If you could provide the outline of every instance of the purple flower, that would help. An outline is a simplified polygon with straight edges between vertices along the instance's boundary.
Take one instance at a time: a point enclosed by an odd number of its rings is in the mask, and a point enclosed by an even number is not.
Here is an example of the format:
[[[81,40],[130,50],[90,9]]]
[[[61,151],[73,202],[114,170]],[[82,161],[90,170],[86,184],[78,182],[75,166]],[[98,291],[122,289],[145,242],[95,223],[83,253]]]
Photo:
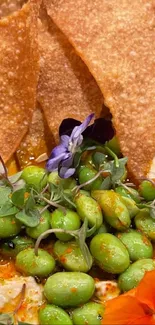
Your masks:
[[[83,136],[82,134],[85,130],[94,116],[94,112],[85,119],[83,123],[82,122],[79,126],[75,126],[70,136],[66,135],[62,135],[60,138],[60,144],[53,149],[49,158],[46,165],[46,169],[50,172],[58,170],[59,172],[59,176],[62,178],[68,178],[74,174],[76,168],[72,167],[72,166],[75,153],[77,152],[83,140]]]

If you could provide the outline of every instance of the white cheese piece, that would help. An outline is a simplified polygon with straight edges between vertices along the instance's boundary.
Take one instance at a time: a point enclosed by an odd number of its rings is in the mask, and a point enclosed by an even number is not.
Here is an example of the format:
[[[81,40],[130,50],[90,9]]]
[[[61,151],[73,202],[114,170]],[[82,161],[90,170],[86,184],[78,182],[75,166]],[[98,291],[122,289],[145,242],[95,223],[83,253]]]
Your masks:
[[[16,298],[21,292],[24,283],[26,285],[25,292],[24,300],[22,305],[21,308],[17,314],[18,318],[19,321],[23,321],[23,314],[24,316],[24,322],[27,322],[33,324],[38,324],[38,319],[37,312],[38,308],[42,305],[43,301],[43,286],[36,283],[35,279],[34,278],[29,276],[29,277],[16,276],[14,277],[9,279],[3,280],[0,279],[0,311],[4,309],[6,304],[10,304],[10,308]]]
[[[116,297],[120,294],[120,289],[118,287],[117,282],[113,281],[97,281],[95,285],[96,291],[95,290],[95,295],[98,299],[102,301],[106,301],[112,299]]]

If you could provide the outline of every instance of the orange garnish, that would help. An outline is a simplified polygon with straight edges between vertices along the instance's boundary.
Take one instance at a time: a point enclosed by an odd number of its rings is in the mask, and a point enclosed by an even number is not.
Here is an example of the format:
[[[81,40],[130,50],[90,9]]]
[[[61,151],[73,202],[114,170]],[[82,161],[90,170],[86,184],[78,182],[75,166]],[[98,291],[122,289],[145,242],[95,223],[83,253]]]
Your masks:
[[[103,320],[102,321],[102,325],[116,325],[137,324],[135,325],[142,324],[155,324],[155,320],[154,316],[155,312],[155,271],[146,272],[144,277],[141,281],[138,287],[114,299],[107,301]]]

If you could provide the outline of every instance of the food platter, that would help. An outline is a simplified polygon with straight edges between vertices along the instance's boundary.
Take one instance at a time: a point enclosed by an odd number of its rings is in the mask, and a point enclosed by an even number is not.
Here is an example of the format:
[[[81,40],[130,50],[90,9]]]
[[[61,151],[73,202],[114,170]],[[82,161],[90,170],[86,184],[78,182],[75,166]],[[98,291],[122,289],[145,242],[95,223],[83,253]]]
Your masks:
[[[0,7],[0,140],[0,325],[72,325],[155,324],[154,315],[155,307],[154,303],[155,263],[154,257],[155,225],[155,192],[154,169],[155,138],[154,123],[155,118],[154,55],[154,12],[153,1],[137,0],[133,5],[131,1],[81,0],[52,0],[0,0]]]

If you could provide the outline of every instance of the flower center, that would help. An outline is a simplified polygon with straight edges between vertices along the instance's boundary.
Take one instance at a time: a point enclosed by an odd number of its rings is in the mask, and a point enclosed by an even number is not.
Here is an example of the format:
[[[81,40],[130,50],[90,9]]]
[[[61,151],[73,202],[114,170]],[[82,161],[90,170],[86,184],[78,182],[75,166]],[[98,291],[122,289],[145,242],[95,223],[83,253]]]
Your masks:
[[[72,153],[73,155],[76,151],[77,143],[75,142],[69,141],[68,147],[68,151]]]

